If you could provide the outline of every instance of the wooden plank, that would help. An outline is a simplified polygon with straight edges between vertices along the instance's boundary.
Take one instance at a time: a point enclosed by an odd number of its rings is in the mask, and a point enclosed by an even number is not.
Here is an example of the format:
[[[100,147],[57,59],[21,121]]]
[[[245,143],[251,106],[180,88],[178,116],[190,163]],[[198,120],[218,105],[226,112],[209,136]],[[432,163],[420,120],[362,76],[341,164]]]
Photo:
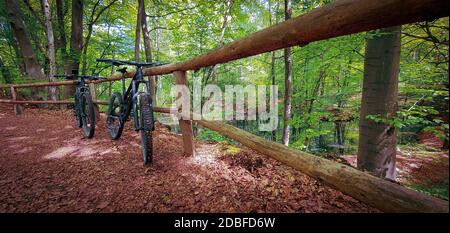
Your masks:
[[[17,89],[18,88],[38,87],[51,86],[60,86],[71,85],[75,85],[75,82],[70,80],[70,81],[49,82],[31,83],[18,84],[14,84],[0,85],[0,88],[8,88],[13,87]]]
[[[184,149],[184,153],[189,156],[194,156],[195,154],[195,148],[193,132],[192,127],[192,122],[189,120],[185,120],[179,119],[179,124],[181,129],[183,140]],[[186,72],[184,71],[175,71],[177,72],[173,72],[176,82],[177,85],[184,85],[188,86],[187,78],[186,76]]]
[[[13,105],[13,106],[15,114],[15,115],[19,115],[23,113],[23,109],[22,105],[16,104]],[[18,93],[17,94],[17,89],[13,88],[15,87],[10,87],[11,94],[13,102],[14,101],[18,100],[17,99]]]
[[[281,144],[266,140],[257,136],[235,127],[224,123],[201,120],[196,120],[197,123],[212,130],[216,131],[232,139],[237,141],[250,148],[288,165],[303,173],[308,175],[333,187],[340,191],[380,210],[387,212],[436,212],[449,213],[449,202],[444,200],[423,194],[386,180],[374,176],[343,164],[329,160],[287,147]]]
[[[303,46],[309,43],[355,33],[404,24],[434,19],[444,17],[449,15],[449,1],[443,0],[339,0],[311,11],[303,15],[288,20],[252,34],[242,39],[238,40],[207,53],[184,62],[149,68],[143,71],[146,76],[167,74],[176,71],[197,70],[201,68],[223,63],[263,53],[293,46]]]
[[[18,88],[40,87],[49,86],[58,86],[75,85],[77,81],[69,80],[68,81],[48,82],[29,83],[19,84],[12,84],[0,85],[0,88],[8,88],[13,87],[17,89]],[[116,81],[121,79],[122,78],[121,73],[117,72],[104,79],[97,80],[91,81],[86,79],[86,83],[95,83],[95,84],[99,83]],[[133,77],[135,72],[134,70],[130,70],[129,72],[125,73],[125,78],[131,78]]]
[[[175,111],[171,109],[173,108],[158,107],[153,107],[153,111],[156,112],[162,113],[171,114],[172,111]]]
[[[448,201],[426,195],[391,182],[371,175],[348,166],[287,147],[281,144],[266,140],[235,127],[224,123],[199,120],[195,121],[205,127],[218,132],[235,140],[250,148],[284,163],[345,193],[378,209],[388,212],[441,212],[448,213],[449,209],[449,205]],[[171,108],[157,108],[164,113],[171,113]]]

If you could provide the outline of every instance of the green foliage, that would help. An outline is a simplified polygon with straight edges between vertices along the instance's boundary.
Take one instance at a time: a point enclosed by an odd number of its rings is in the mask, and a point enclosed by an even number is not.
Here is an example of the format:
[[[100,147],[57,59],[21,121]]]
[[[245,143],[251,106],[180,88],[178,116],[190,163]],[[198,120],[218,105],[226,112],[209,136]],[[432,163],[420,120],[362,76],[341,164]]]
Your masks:
[[[206,128],[202,128],[199,135],[198,134],[197,139],[206,141],[221,142],[225,141],[229,141],[230,140],[226,137],[217,132],[210,130]]]
[[[379,35],[375,32],[354,34],[317,42],[301,47],[292,47],[293,75],[292,118],[289,123],[292,127],[291,146],[304,150],[326,148],[337,143],[335,122],[344,121],[342,134],[346,151],[355,151],[358,143],[358,125],[364,67],[365,39]],[[395,117],[369,116],[373,121],[393,125],[402,132],[416,133],[422,130],[431,130],[442,138],[448,138],[448,122],[444,121],[443,114],[448,111],[448,18],[403,26],[400,72],[398,111]],[[220,46],[218,40],[222,31],[222,22],[226,5],[224,0],[183,0],[163,1],[145,0],[146,11],[154,61],[179,62],[202,54]],[[137,7],[137,0],[122,0],[114,4],[102,14],[94,25],[86,57],[88,73],[98,73],[103,76],[111,74],[114,70],[96,63],[95,59],[100,57],[133,60]],[[279,99],[282,104],[285,89],[283,51],[279,50],[223,64],[217,65],[217,83],[223,90],[225,85],[272,84],[272,71],[279,89]],[[223,42],[228,43],[284,20],[283,1],[258,0],[254,1],[234,0]],[[20,68],[20,61],[12,32],[4,6],[4,0],[0,0],[0,54],[15,83],[31,82]],[[45,28],[21,0],[20,6],[25,23],[31,37],[32,45],[44,70],[48,69],[45,52],[46,43]],[[170,106],[175,99],[168,94],[174,84],[174,79],[168,75],[158,77],[157,101],[159,106]],[[293,17],[310,11],[333,1],[323,0],[308,1],[297,0],[292,2]],[[70,1],[64,1],[64,30],[67,39],[66,52],[70,51],[71,13]],[[98,99],[108,100],[111,92],[121,91],[121,82],[115,82],[110,85],[102,84],[97,86]],[[190,79],[202,77],[203,85],[211,82],[211,67],[188,73]],[[198,138],[207,140],[222,141],[227,139],[204,128]],[[56,3],[52,1],[53,27],[56,41],[61,37],[56,16]],[[98,0],[84,1],[85,23],[89,18]],[[270,133],[258,132],[256,124],[247,121],[245,130],[270,139]],[[62,73],[66,61],[60,47],[57,51],[57,70]],[[38,16],[42,17],[39,1],[30,1]],[[280,123],[276,138],[280,139],[283,122]],[[98,1],[100,9],[111,1]],[[88,24],[84,23],[84,37],[87,36]],[[28,96],[32,93],[21,89],[21,95]],[[284,106],[279,104],[280,121]],[[141,48],[141,61],[146,56]],[[106,110],[107,106],[102,106],[101,110]]]
[[[441,198],[448,200],[449,198],[449,185],[447,184],[440,184],[429,187],[428,187],[417,185],[412,185],[411,188],[415,190],[423,193]]]

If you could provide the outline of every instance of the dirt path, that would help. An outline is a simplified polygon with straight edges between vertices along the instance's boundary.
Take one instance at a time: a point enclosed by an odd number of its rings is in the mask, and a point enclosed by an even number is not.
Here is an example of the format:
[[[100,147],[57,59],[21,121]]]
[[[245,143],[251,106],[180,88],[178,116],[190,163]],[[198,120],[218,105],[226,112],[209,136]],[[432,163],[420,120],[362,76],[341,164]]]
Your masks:
[[[0,212],[371,212],[375,210],[292,169],[273,160],[246,149],[233,156],[224,155],[218,144],[198,143],[198,155],[194,157],[185,157],[182,153],[180,136],[169,132],[163,127],[157,127],[154,138],[154,163],[147,168],[142,165],[140,142],[139,136],[127,125],[120,140],[112,142],[106,132],[103,118],[98,124],[95,137],[90,140],[83,138],[81,130],[74,128],[73,117],[69,111],[59,111],[25,108],[25,114],[15,117],[10,106],[0,105]]]

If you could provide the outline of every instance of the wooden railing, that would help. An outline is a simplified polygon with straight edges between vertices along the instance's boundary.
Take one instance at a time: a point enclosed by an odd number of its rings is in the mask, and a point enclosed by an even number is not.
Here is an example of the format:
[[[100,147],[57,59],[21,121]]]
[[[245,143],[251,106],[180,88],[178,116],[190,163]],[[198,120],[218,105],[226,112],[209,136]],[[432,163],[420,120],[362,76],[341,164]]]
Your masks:
[[[355,33],[392,26],[434,19],[448,16],[449,4],[448,0],[337,0],[335,2],[302,15],[270,27],[205,54],[183,62],[145,69],[144,74],[148,76],[174,73],[177,84],[187,85],[186,71],[198,69],[292,46],[303,46],[312,42]],[[390,212],[449,212],[449,206],[448,201],[426,195],[412,190],[386,180],[375,177],[367,173],[345,165],[290,148],[278,143],[266,140],[225,123],[200,120],[195,120],[198,124],[220,133],[235,140],[252,149],[284,163],[345,193],[380,210]],[[185,154],[194,155],[195,151],[192,129],[192,112],[190,116],[184,115],[180,122],[183,138]],[[117,73],[105,81],[112,81],[120,79]],[[170,109],[162,108],[153,108],[165,113],[170,113]],[[19,88],[18,84],[4,87]],[[128,72],[126,77],[132,77],[134,73]],[[64,83],[60,85],[70,85]]]
[[[0,103],[14,104],[13,105],[16,116],[22,113],[25,104],[30,104],[34,105],[39,104],[73,104],[75,101],[67,100],[20,100],[18,97],[18,88],[34,88],[38,87],[59,86],[66,86],[75,85],[75,81],[61,81],[59,82],[32,83],[21,84],[17,84],[1,85],[0,88],[9,88],[11,95],[11,99],[0,99]],[[89,82],[91,94],[95,108],[96,112],[98,112],[98,105],[106,105],[109,103],[106,101],[101,101],[97,100],[96,90],[95,87],[95,83]]]

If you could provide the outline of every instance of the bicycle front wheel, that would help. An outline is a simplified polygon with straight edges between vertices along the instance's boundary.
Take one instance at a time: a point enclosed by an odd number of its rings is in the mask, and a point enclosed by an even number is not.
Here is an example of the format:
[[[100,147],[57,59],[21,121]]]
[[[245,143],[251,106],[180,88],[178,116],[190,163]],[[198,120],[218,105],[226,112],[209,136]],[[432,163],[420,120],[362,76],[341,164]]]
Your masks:
[[[108,113],[107,120],[107,125],[110,136],[113,140],[117,140],[121,136],[123,129],[124,125],[124,121],[120,119],[122,115],[124,110],[122,108],[122,103],[123,99],[121,94],[117,92],[115,92],[112,96],[109,103]]]
[[[148,164],[152,162],[153,154],[152,135],[153,123],[153,108],[152,110],[150,95],[146,94],[141,94],[139,97],[140,122],[141,139],[144,163],[144,165]]]

